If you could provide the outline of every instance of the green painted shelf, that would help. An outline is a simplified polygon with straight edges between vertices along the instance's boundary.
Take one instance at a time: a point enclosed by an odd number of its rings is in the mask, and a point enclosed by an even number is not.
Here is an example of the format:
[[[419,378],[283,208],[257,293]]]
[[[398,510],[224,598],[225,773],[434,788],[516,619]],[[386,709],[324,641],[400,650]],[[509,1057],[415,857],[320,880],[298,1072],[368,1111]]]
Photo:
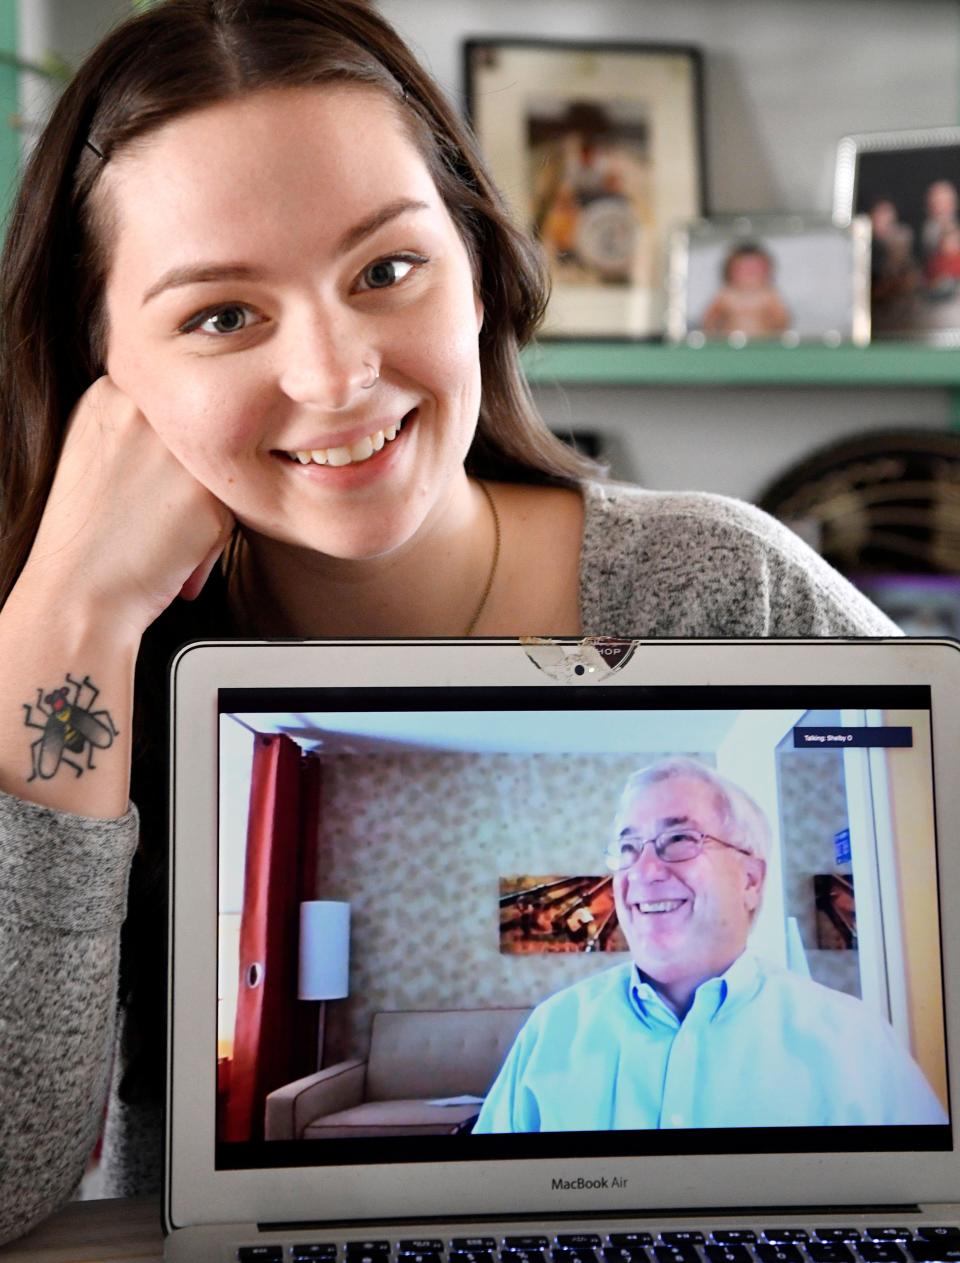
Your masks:
[[[700,349],[659,345],[654,343],[544,342],[524,351],[523,361],[529,381],[539,383],[591,384],[694,387],[701,386],[763,386],[844,387],[887,386],[960,390],[960,350],[891,342],[875,344],[867,348],[804,346],[800,347],[758,346],[735,349],[724,346],[707,346]]]

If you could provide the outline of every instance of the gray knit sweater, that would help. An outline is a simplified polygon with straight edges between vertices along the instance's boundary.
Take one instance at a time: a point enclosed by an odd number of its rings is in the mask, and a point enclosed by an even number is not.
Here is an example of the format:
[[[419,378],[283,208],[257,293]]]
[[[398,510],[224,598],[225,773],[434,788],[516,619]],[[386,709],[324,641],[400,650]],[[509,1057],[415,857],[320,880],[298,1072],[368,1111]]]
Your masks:
[[[154,1110],[121,1104],[110,1081],[115,1028],[119,939],[131,860],[137,843],[138,821],[135,807],[119,820],[101,821],[57,812],[0,794],[0,1242],[17,1237],[71,1196],[80,1179],[100,1126],[104,1101],[109,1097],[104,1159],[108,1195],[119,1196],[158,1190],[161,1158],[160,1119]],[[582,633],[656,638],[779,637],[898,634],[894,625],[790,532],[751,506],[712,495],[647,492],[619,485],[589,484],[584,490],[586,510],[581,561]]]

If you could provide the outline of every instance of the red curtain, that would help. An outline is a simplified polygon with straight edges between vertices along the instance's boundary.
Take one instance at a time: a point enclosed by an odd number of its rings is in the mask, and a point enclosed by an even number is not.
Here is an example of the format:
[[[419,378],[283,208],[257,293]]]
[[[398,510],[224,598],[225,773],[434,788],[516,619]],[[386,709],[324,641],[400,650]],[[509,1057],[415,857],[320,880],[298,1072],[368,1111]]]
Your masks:
[[[320,764],[317,758],[305,754],[286,735],[255,735],[240,940],[239,989],[233,1057],[223,1114],[223,1139],[229,1141],[262,1140],[266,1094],[315,1068],[316,1007],[297,1001],[299,903],[314,896],[320,799]]]

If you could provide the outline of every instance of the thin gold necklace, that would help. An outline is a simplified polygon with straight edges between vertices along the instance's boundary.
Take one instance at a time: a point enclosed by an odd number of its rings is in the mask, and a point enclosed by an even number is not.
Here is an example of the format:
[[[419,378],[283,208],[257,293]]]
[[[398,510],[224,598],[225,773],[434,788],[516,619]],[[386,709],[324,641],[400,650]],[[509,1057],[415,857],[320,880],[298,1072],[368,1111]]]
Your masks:
[[[235,553],[226,569],[228,586],[233,588],[237,606],[244,621],[255,635],[263,635],[259,619],[254,615],[252,604],[249,600],[241,554],[245,552],[249,558],[249,551],[241,537]],[[490,507],[493,519],[495,535],[494,549],[490,568],[484,588],[472,618],[463,634],[464,638],[471,636],[486,606],[497,572],[501,548],[501,527],[499,515],[492,494],[483,481],[476,480]]]
[[[495,534],[495,540],[492,560],[486,583],[475,611],[463,635],[468,638],[473,632],[484,610],[492,588],[497,570],[500,555],[501,543],[501,527],[498,512],[491,492],[483,481],[476,480],[490,507],[493,518]]]

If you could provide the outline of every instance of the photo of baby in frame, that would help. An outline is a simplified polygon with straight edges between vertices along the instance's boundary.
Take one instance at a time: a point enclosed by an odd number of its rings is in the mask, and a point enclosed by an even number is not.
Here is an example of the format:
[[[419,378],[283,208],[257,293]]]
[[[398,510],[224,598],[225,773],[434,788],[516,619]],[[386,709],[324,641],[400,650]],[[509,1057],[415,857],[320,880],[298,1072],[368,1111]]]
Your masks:
[[[838,149],[834,215],[842,222],[859,213],[870,216],[873,239],[871,275],[872,325],[876,337],[903,339],[950,346],[960,345],[960,128],[939,128],[930,130],[845,136]]]
[[[843,228],[824,217],[780,215],[696,221],[677,229],[671,237],[669,281],[668,336],[674,342],[696,347],[719,340],[737,348],[756,341],[792,346],[803,343],[867,345],[870,337],[869,302],[869,222],[861,216]]]

